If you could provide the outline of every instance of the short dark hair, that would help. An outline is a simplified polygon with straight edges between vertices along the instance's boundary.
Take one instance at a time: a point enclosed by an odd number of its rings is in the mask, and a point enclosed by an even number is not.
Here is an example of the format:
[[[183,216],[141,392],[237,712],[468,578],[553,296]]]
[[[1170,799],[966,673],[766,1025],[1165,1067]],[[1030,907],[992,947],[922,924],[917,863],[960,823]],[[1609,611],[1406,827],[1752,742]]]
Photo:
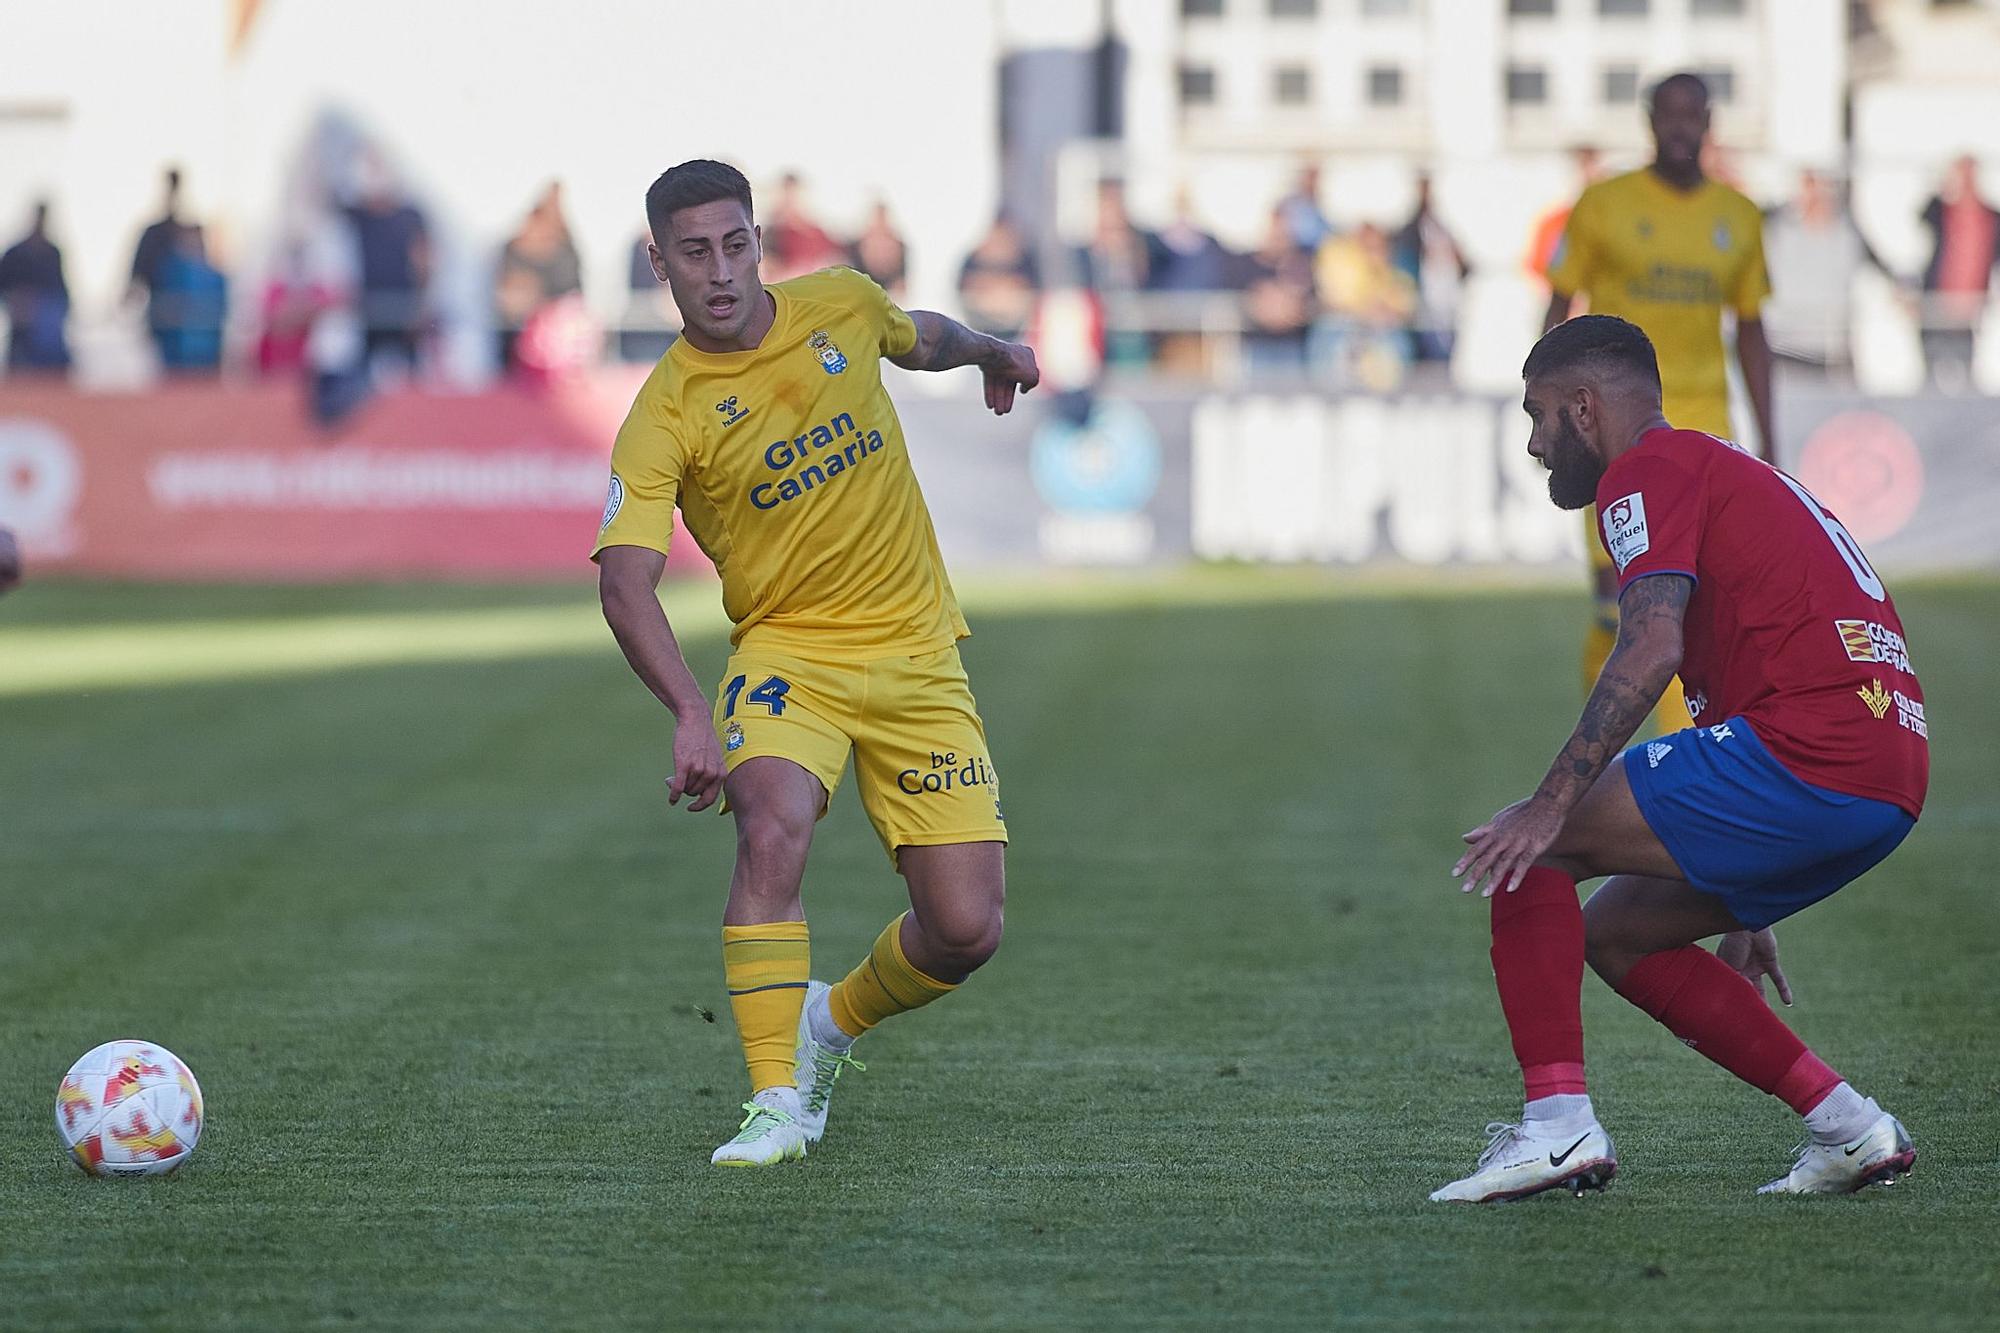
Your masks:
[[[663,235],[670,215],[683,209],[728,199],[739,200],[748,215],[755,216],[750,185],[741,172],[726,163],[705,159],[695,159],[680,163],[664,172],[652,183],[646,194],[646,210],[648,225],[656,239]]]
[[[1578,372],[1588,375],[1610,374],[1631,376],[1648,385],[1657,396],[1661,383],[1656,352],[1648,336],[1636,325],[1618,317],[1601,314],[1587,314],[1570,319],[1544,335],[1533,347],[1521,368],[1524,382],[1567,372]]]
[[[1656,109],[1661,94],[1670,87],[1677,86],[1687,88],[1696,94],[1704,107],[1710,105],[1711,96],[1707,81],[1699,74],[1689,71],[1682,71],[1667,75],[1653,84],[1648,93],[1647,105],[1649,109]]]

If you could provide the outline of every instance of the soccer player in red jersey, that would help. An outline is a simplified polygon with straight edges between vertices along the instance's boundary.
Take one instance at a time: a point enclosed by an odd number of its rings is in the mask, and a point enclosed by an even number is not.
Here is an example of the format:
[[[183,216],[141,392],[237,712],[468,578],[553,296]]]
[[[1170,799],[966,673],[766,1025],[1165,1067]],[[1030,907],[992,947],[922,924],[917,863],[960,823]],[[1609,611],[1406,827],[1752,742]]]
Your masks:
[[[1523,365],[1531,453],[1549,469],[1551,499],[1566,510],[1598,504],[1599,537],[1618,570],[1621,616],[1618,640],[1573,732],[1536,791],[1470,832],[1454,874],[1492,900],[1492,967],[1526,1089],[1522,1124],[1497,1124],[1473,1174],[1433,1192],[1432,1200],[1488,1202],[1558,1187],[1602,1187],[1616,1171],[1615,1153],[1586,1093],[1579,988],[1584,964],[1699,1053],[1803,1115],[1809,1140],[1791,1170],[1760,1193],[1844,1193],[1909,1172],[1916,1155],[1904,1126],[1812,1054],[1762,999],[1764,977],[1790,1002],[1770,926],[1862,876],[1900,844],[1920,815],[1928,780],[1927,721],[1901,624],[1883,583],[1841,522],[1787,475],[1714,435],[1674,429],[1664,417],[1655,349],[1635,324],[1590,314],[1546,333]],[[1695,726],[1624,750],[1676,671],[1687,685]],[[1610,875],[1580,909],[1576,881]],[[1723,936],[1713,955],[1697,942]]]

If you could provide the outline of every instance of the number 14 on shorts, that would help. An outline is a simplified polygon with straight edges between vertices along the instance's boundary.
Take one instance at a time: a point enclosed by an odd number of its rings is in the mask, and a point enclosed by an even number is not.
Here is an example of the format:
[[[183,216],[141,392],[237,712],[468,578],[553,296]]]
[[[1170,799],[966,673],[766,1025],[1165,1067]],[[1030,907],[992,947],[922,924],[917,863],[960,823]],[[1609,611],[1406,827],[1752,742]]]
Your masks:
[[[727,683],[724,690],[725,705],[723,715],[725,719],[733,717],[737,709],[740,696],[743,703],[763,706],[772,716],[779,716],[783,713],[790,684],[778,676],[770,676],[743,697],[742,693],[748,682],[747,675],[738,675]]]

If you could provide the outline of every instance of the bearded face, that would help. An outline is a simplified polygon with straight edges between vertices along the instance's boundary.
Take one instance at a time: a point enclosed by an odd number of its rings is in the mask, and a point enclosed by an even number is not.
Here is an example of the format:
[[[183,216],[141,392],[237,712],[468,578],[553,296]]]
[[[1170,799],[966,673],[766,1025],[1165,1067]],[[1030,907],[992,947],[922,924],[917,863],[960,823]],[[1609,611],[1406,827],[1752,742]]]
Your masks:
[[[1578,429],[1566,406],[1558,410],[1554,438],[1547,447],[1544,462],[1550,471],[1548,487],[1551,501],[1562,510],[1579,510],[1594,502],[1598,484],[1605,470],[1605,464],[1590,447]]]

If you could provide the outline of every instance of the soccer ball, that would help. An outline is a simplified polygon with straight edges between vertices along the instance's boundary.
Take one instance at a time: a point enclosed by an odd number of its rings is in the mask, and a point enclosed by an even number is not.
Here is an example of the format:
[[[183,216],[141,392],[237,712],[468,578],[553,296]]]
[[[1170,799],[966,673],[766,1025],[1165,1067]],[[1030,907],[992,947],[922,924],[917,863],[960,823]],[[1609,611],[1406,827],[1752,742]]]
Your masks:
[[[86,1173],[97,1176],[156,1175],[173,1171],[193,1154],[203,1126],[203,1097],[193,1074],[182,1061],[164,1048],[142,1040],[119,1040],[100,1045],[77,1060],[59,1084],[55,1110],[56,1127],[71,1156]]]

